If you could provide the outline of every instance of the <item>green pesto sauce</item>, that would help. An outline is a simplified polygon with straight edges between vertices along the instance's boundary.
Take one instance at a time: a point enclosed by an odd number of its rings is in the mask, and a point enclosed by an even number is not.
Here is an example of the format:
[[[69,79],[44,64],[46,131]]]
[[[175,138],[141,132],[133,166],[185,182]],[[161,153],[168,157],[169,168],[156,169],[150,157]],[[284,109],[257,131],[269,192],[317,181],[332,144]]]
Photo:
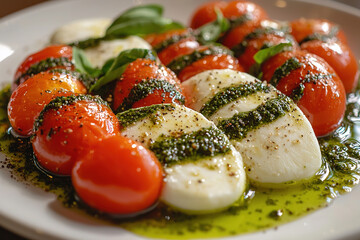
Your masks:
[[[66,70],[68,69],[54,68],[56,69],[52,69],[48,72],[53,73],[58,73],[68,75],[70,75],[75,78],[82,82],[87,89],[88,91],[90,88],[97,80],[96,78],[92,77],[88,74],[82,73],[76,71]]]
[[[168,93],[173,102],[177,102],[181,104],[185,104],[185,98],[183,94],[179,92],[175,85],[165,80],[151,79],[147,79],[140,82],[133,87],[130,92],[128,96],[124,99],[122,104],[115,110],[115,113],[121,112],[127,110],[131,108],[133,104],[146,97],[150,94],[154,93],[155,90],[160,90],[164,93],[160,94],[162,98],[165,98],[167,92]]]
[[[301,67],[302,65],[297,58],[293,57],[289,59],[282,65],[275,70],[273,75],[269,83],[276,87],[280,80],[285,77],[291,73],[291,71],[295,70]]]
[[[224,212],[209,215],[191,216],[177,212],[160,203],[153,211],[137,218],[124,220],[112,220],[105,216],[95,213],[84,207],[75,200],[72,186],[67,179],[48,178],[34,167],[31,147],[27,140],[16,139],[6,132],[9,126],[6,114],[7,101],[10,95],[8,89],[0,93],[0,147],[7,157],[0,165],[4,171],[10,171],[15,179],[29,183],[57,195],[59,200],[66,206],[80,214],[91,213],[89,217],[111,222],[112,226],[118,226],[144,237],[168,239],[184,239],[222,237],[237,235],[272,228],[291,221],[326,206],[335,198],[344,193],[349,192],[360,180],[360,150],[359,143],[351,139],[360,139],[358,126],[354,123],[360,120],[359,110],[360,104],[360,98],[358,94],[350,94],[346,115],[343,125],[331,136],[319,140],[323,156],[324,163],[322,168],[317,175],[308,180],[286,185],[282,188],[261,188],[250,185],[244,197]]]
[[[306,42],[314,40],[319,40],[325,42],[326,42],[331,39],[337,39],[336,35],[338,34],[339,28],[339,27],[335,25],[331,28],[329,33],[327,34],[325,34],[315,33],[307,36],[299,42],[299,46],[300,45]]]
[[[190,54],[178,57],[168,64],[167,67],[170,69],[177,75],[186,67],[199,60],[207,56],[213,55],[224,54],[232,56],[233,54],[230,50],[222,46],[215,46],[211,45],[208,49],[201,51],[196,50]]]
[[[227,104],[240,98],[250,96],[248,95],[254,94],[258,92],[264,92],[266,93],[270,91],[270,87],[265,84],[261,82],[254,82],[256,83],[239,84],[241,85],[229,87],[224,89],[220,92],[218,93],[212,98],[207,102],[204,105],[201,109],[200,112],[201,113],[207,118],[213,115],[219,109]]]
[[[174,35],[172,36],[153,47],[153,50],[157,52],[158,53],[165,49],[171,45],[176,43],[182,40],[191,36],[193,34],[188,33],[184,33],[186,34]]]
[[[179,136],[167,136],[163,135],[158,138],[155,142],[150,145],[149,149],[154,152],[156,156],[162,164],[164,166],[170,166],[177,163],[187,161],[195,161],[207,157],[215,156],[219,154],[223,154],[229,151],[231,144],[222,131],[213,127],[208,128],[204,128],[194,132],[186,134],[180,132]]]
[[[48,58],[32,65],[30,66],[28,70],[19,77],[15,82],[18,84],[20,83],[21,79],[28,76],[30,77],[39,73],[50,69],[56,67],[62,66],[66,67],[70,67],[74,65],[73,64],[68,58],[64,57],[59,57],[61,58]]]
[[[217,125],[218,128],[224,131],[227,136],[231,139],[235,139],[240,140],[246,137],[248,132],[254,129],[256,129],[263,125],[268,124],[283,116],[292,109],[291,104],[291,99],[283,95],[281,95],[278,97],[270,100],[260,105],[255,109],[251,111],[238,113],[229,119],[221,120]]]

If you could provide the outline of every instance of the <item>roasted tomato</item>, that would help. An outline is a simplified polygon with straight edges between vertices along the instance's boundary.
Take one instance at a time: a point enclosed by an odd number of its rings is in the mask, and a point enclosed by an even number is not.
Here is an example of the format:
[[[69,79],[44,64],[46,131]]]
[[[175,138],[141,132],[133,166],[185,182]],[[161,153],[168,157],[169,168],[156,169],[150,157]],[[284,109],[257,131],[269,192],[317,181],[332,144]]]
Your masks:
[[[98,144],[99,140],[120,133],[119,124],[116,117],[109,107],[99,98],[94,97],[87,95],[80,95],[76,96],[72,95],[67,97],[59,97],[50,102],[44,109],[41,115],[35,124],[36,131],[32,143],[34,153],[41,167],[53,174],[62,175],[70,175],[75,162],[84,157],[94,146]]]
[[[146,209],[153,205],[159,197],[162,186],[162,170],[158,160],[153,154],[138,143],[120,135],[116,135],[105,139],[97,143],[92,150],[83,156],[82,160],[77,162],[72,172],[72,182],[75,189],[81,200],[90,206],[102,212],[113,214],[132,214]]]
[[[117,81],[113,97],[113,109],[117,112],[126,110],[130,108],[134,108],[156,104],[165,103],[172,103],[174,102],[182,104],[185,102],[185,98],[182,93],[183,92],[181,88],[180,83],[174,73],[164,66],[154,61],[147,59],[138,59],[128,65],[121,78]]]
[[[294,37],[297,42],[301,43],[305,38],[312,37],[318,37],[322,35],[331,36],[335,37],[345,44],[347,43],[347,40],[345,35],[343,31],[335,24],[327,20],[321,19],[309,19],[301,18],[291,22],[291,33]],[[315,34],[319,36],[317,36],[313,35]]]
[[[222,13],[223,12],[228,4],[226,1],[213,1],[215,2],[206,3],[200,6],[195,12],[191,20],[190,27],[195,29],[210,22],[214,21],[217,17],[215,10],[215,8],[219,9]]]
[[[171,61],[177,58],[191,53],[198,48],[199,48],[200,44],[194,39],[189,38],[181,40],[180,41],[169,46],[157,54],[160,60],[164,65],[168,65]]]
[[[52,58],[53,59],[59,59],[58,62],[54,61],[45,64],[41,67],[41,71],[45,71],[55,67],[58,67],[72,70],[73,66],[71,62],[72,56],[72,47],[65,45],[53,45],[45,48],[40,51],[33,54],[27,57],[18,68],[15,74],[14,78],[14,82],[11,90],[15,90],[17,86],[23,82],[34,73],[27,74],[27,72],[31,66],[44,60]]]
[[[32,133],[34,122],[45,105],[51,101],[54,98],[58,96],[65,96],[74,93],[86,93],[86,88],[82,83],[70,74],[55,73],[43,72],[30,78],[19,86],[12,94],[8,106],[8,115],[10,123],[14,130],[19,134],[23,136],[30,136]]]
[[[206,56],[203,58],[197,61],[186,67],[179,73],[178,78],[179,78],[181,82],[185,81],[191,77],[199,73],[203,72],[207,70],[220,69],[230,69],[240,71],[244,71],[244,68],[239,64],[237,59],[229,55],[223,54],[220,54],[216,55],[212,55]]]
[[[349,93],[353,91],[357,84],[359,76],[358,64],[356,59],[350,48],[347,45],[333,39],[324,42],[320,40],[314,40],[305,42],[301,45],[301,49],[305,50],[309,52],[317,55],[324,59],[336,72],[340,78],[344,85],[346,92]]]
[[[329,134],[339,126],[343,118],[346,105],[346,95],[344,87],[341,81],[334,70],[329,65],[325,60],[313,54],[302,51],[295,51],[293,52],[284,52],[276,55],[265,62],[262,67],[263,75],[264,79],[276,86],[276,88],[285,94],[293,98],[310,122],[315,132],[316,136],[323,136]]]

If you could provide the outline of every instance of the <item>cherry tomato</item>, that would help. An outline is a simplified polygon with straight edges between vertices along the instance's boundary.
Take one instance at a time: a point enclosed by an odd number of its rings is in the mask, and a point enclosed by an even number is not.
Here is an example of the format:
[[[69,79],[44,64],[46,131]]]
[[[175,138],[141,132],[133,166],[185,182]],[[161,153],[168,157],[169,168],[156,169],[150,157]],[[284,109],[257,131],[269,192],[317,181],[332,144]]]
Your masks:
[[[334,70],[329,65],[325,60],[313,54],[302,51],[296,51],[292,52],[286,52],[280,53],[269,59],[262,65],[263,79],[270,81],[276,69],[284,64],[289,58],[296,58],[301,65],[279,80],[276,88],[288,96],[292,96],[294,90],[298,88],[302,83],[304,87],[303,94],[297,104],[306,116],[314,129],[316,136],[323,136],[329,134],[339,126],[344,116],[346,105],[346,95],[344,87],[341,81]]]
[[[159,197],[162,187],[162,170],[158,160],[153,154],[138,143],[120,135],[116,135],[102,140],[96,144],[91,152],[83,156],[82,160],[77,162],[74,167],[72,173],[72,182],[77,193],[83,201],[93,208],[111,214],[125,214],[136,213],[149,207],[155,203]]]
[[[263,34],[258,37],[247,41],[246,47],[244,52],[239,56],[238,57],[239,62],[244,68],[247,73],[253,64],[255,64],[254,56],[258,51],[262,49],[264,45],[270,46],[274,46],[279,44],[282,43],[286,43],[291,42],[293,47],[293,49],[299,49],[298,44],[290,39],[288,39],[285,35],[283,36],[275,34]]]
[[[72,59],[72,47],[65,45],[52,45],[45,48],[40,51],[33,54],[32,54],[25,59],[18,68],[15,74],[14,79],[14,83],[11,90],[15,90],[17,86],[23,82],[28,78],[26,77],[21,78],[23,77],[21,76],[26,73],[26,72],[32,65],[37,63],[48,58],[58,58],[62,57],[67,58],[70,60]],[[68,66],[67,69],[73,69],[73,67]],[[63,67],[61,68],[65,68],[67,67]]]
[[[178,42],[171,45],[160,52],[159,51],[158,56],[161,62],[165,65],[167,65],[172,61],[177,58],[191,53],[195,50],[199,48],[200,44],[194,39],[189,38],[187,39],[183,39]]]
[[[60,102],[61,107],[47,108],[42,117],[42,122],[35,133],[32,143],[34,153],[37,158],[39,164],[45,169],[55,174],[62,175],[70,175],[75,162],[82,158],[98,144],[99,140],[109,136],[120,133],[119,124],[116,117],[109,107],[90,99],[80,99],[78,100],[71,100],[67,103]],[[77,97],[73,95],[64,99],[73,99]],[[62,100],[58,98],[53,101]]]
[[[53,73],[43,72],[30,78],[19,86],[12,94],[8,106],[8,115],[10,123],[14,130],[19,134],[25,136],[31,136],[34,122],[45,105],[51,101],[54,98],[58,96],[65,96],[74,93],[86,93],[86,88],[82,83],[70,74]]]
[[[116,110],[123,103],[124,99],[128,97],[131,91],[136,85],[145,80],[157,79],[158,80],[164,80],[168,82],[174,86],[177,91],[181,93],[183,92],[179,81],[173,72],[164,66],[159,64],[154,61],[147,59],[138,59],[131,63],[130,63],[122,75],[122,77],[117,81],[116,86],[114,91],[113,108]],[[180,102],[174,99],[175,96],[173,96],[169,93],[162,90],[155,90],[154,92],[146,96],[140,100],[134,103],[132,107],[136,108],[137,107],[147,106],[155,104],[165,103]]]
[[[198,8],[193,15],[191,20],[190,27],[195,29],[210,22],[214,21],[217,17],[215,10],[215,8],[219,9],[222,13],[228,4],[228,3],[224,1],[215,1],[213,2],[205,3]]]
[[[174,29],[176,30],[171,30],[163,33],[157,34],[150,34],[145,37],[145,40],[153,47],[154,47],[166,40],[176,35],[185,35],[189,33],[189,29]]]
[[[296,41],[300,43],[303,40],[307,37],[316,33],[322,35],[326,35],[330,34],[335,31],[335,37],[336,37],[342,42],[346,44],[348,42],[344,33],[341,29],[337,29],[338,27],[337,25],[327,20],[321,19],[309,19],[301,18],[291,22],[291,33],[294,37]]]
[[[220,54],[216,55],[212,55],[206,56],[203,58],[197,61],[186,67],[179,73],[178,77],[182,83],[184,81],[199,73],[203,72],[207,70],[220,69],[231,69],[239,71],[244,71],[243,67],[239,64],[237,59],[229,55],[223,54]]]
[[[324,59],[336,72],[340,78],[344,85],[346,92],[349,93],[353,91],[357,84],[359,76],[358,64],[356,59],[350,48],[346,45],[333,39],[326,42],[323,42],[319,40],[316,40],[305,42],[301,45],[301,49],[305,50],[309,52],[317,55]]]

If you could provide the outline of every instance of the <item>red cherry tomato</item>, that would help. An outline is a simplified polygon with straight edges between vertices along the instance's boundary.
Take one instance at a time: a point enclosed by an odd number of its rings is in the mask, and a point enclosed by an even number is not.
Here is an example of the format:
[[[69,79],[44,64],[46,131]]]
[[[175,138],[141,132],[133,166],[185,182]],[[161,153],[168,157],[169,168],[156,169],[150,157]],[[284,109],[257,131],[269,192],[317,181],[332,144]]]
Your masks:
[[[109,136],[120,133],[119,124],[116,117],[109,107],[90,100],[77,100],[69,105],[63,104],[61,108],[48,109],[43,115],[43,119],[42,123],[36,132],[32,144],[34,152],[39,164],[45,169],[55,174],[62,175],[70,175],[75,162],[81,159],[98,144],[99,140]]]
[[[43,72],[34,76],[23,83],[12,93],[8,106],[8,115],[10,123],[14,130],[19,134],[25,136],[31,136],[34,122],[45,105],[51,101],[54,98],[58,96],[66,96],[75,93],[86,93],[86,88],[81,82],[69,74]]]
[[[131,63],[130,63],[122,75],[121,79],[117,81],[116,86],[114,92],[113,105],[113,109],[117,109],[129,95],[134,86],[141,82],[145,80],[157,79],[158,80],[164,80],[175,86],[175,89],[181,93],[183,92],[179,81],[174,73],[164,66],[159,64],[154,61],[147,59],[138,59]],[[138,101],[133,104],[133,108],[152,105],[154,104],[178,102],[171,94],[162,90],[156,90],[151,94],[150,94]]]
[[[181,82],[185,81],[195,75],[205,71],[207,70],[220,69],[231,69],[239,71],[244,71],[243,67],[239,64],[237,59],[229,55],[223,54],[219,54],[217,55],[212,55],[206,56],[203,58],[197,61],[186,67],[179,73],[178,78],[179,78]]]
[[[166,40],[176,35],[184,35],[188,34],[189,30],[190,29],[174,29],[176,30],[171,30],[164,33],[156,34],[150,34],[145,37],[145,40],[153,47],[154,47]]]
[[[359,76],[358,64],[356,59],[350,48],[345,44],[342,43],[335,40],[330,40],[326,42],[323,42],[319,40],[314,40],[312,41],[304,42],[300,48],[321,57],[334,69],[340,78],[344,85],[346,92],[349,93],[353,91],[357,84]]]
[[[158,53],[158,56],[161,62],[165,65],[167,65],[172,61],[177,58],[191,53],[197,49],[198,49],[200,45],[195,39],[187,38],[189,39],[184,39],[179,41],[179,42],[173,44]]]
[[[156,157],[148,150],[136,142],[119,135],[117,135],[103,140],[94,146],[93,150],[86,155],[84,155],[82,160],[77,162],[74,167],[72,173],[72,182],[77,193],[83,201],[93,208],[111,214],[127,214],[139,212],[153,205],[159,197],[162,186],[162,169]]]
[[[219,9],[222,13],[228,4],[228,3],[224,1],[216,1],[214,2],[206,3],[200,6],[195,12],[191,20],[190,27],[195,29],[210,22],[214,21],[217,17],[215,10],[215,8]]]
[[[301,42],[303,40],[307,37],[316,33],[324,35],[329,35],[332,31],[336,31],[335,37],[336,37],[342,42],[346,44],[347,42],[346,36],[345,36],[344,32],[340,29],[333,29],[339,27],[335,24],[327,20],[321,19],[309,19],[301,18],[291,22],[291,33],[294,37],[297,42]]]
[[[286,38],[286,36],[282,36],[274,34],[264,34],[260,36],[251,40],[247,41],[247,45],[244,52],[239,56],[238,57],[239,62],[244,68],[247,73],[253,64],[255,64],[254,56],[258,51],[262,49],[265,44],[270,46],[274,46],[279,44],[282,43],[286,43],[291,42],[294,50],[295,50],[299,49],[298,44],[294,41],[292,41]]]
[[[27,79],[19,79],[32,65],[48,58],[58,58],[62,57],[67,58],[70,60],[72,59],[72,47],[65,45],[52,45],[45,48],[40,51],[33,54],[32,54],[25,59],[18,68],[15,74],[14,79],[14,83],[12,87],[13,90],[15,90],[17,86],[26,80]],[[18,80],[19,80],[19,82],[15,82]]]
[[[289,58],[296,58],[301,64],[301,66],[280,79],[276,87],[286,95],[291,96],[294,90],[302,83],[305,87],[301,98],[297,103],[310,122],[315,132],[316,136],[323,136],[329,134],[339,126],[344,116],[346,105],[346,95],[344,87],[341,81],[335,72],[325,60],[313,54],[302,51],[296,51],[292,52],[284,52],[276,55],[265,62],[262,67],[263,75],[263,79],[270,81],[276,69],[284,64]]]

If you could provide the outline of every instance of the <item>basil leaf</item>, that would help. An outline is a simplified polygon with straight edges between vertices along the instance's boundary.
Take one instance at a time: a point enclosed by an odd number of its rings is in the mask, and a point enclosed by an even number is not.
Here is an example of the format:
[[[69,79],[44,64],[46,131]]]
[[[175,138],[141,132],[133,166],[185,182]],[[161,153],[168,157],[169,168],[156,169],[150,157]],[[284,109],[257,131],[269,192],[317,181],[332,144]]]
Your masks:
[[[230,23],[223,15],[221,11],[217,8],[216,7],[215,11],[217,15],[217,19],[214,21],[207,24],[196,30],[195,34],[197,38],[198,41],[202,44],[206,44],[212,42],[216,42],[220,36],[230,28]]]
[[[118,37],[118,38],[125,37],[131,35],[140,35],[140,36],[153,33],[160,33],[174,29],[180,29],[185,27],[182,24],[175,22],[170,19],[162,18],[135,18],[137,19],[132,19],[112,26],[107,29],[106,34],[107,36]]]
[[[80,72],[80,73],[84,73],[89,75],[92,77],[98,77],[101,73],[102,72],[100,69],[93,67],[87,58],[84,52],[80,49],[76,47],[74,47],[72,48],[73,54],[73,58],[76,70]]]
[[[137,18],[159,18],[162,16],[163,10],[162,6],[155,4],[151,4],[147,5],[142,5],[135,7],[129,9],[122,13],[119,17],[115,19],[111,25],[108,27],[111,28],[115,25]]]
[[[95,84],[91,86],[89,92],[91,92],[95,90],[98,90],[103,86],[107,84],[120,77],[125,70],[128,64],[134,61],[139,58],[145,58],[153,60],[157,60],[152,50],[146,49],[128,49],[130,50],[125,50],[121,52],[120,53],[113,61],[110,67],[109,66],[105,64],[103,68],[104,69],[108,69],[106,73],[100,78],[98,80]]]
[[[261,50],[256,53],[253,58],[254,58],[255,62],[260,65],[268,59],[283,51],[290,47],[292,47],[292,44],[290,43],[280,43],[280,44],[267,48]]]

